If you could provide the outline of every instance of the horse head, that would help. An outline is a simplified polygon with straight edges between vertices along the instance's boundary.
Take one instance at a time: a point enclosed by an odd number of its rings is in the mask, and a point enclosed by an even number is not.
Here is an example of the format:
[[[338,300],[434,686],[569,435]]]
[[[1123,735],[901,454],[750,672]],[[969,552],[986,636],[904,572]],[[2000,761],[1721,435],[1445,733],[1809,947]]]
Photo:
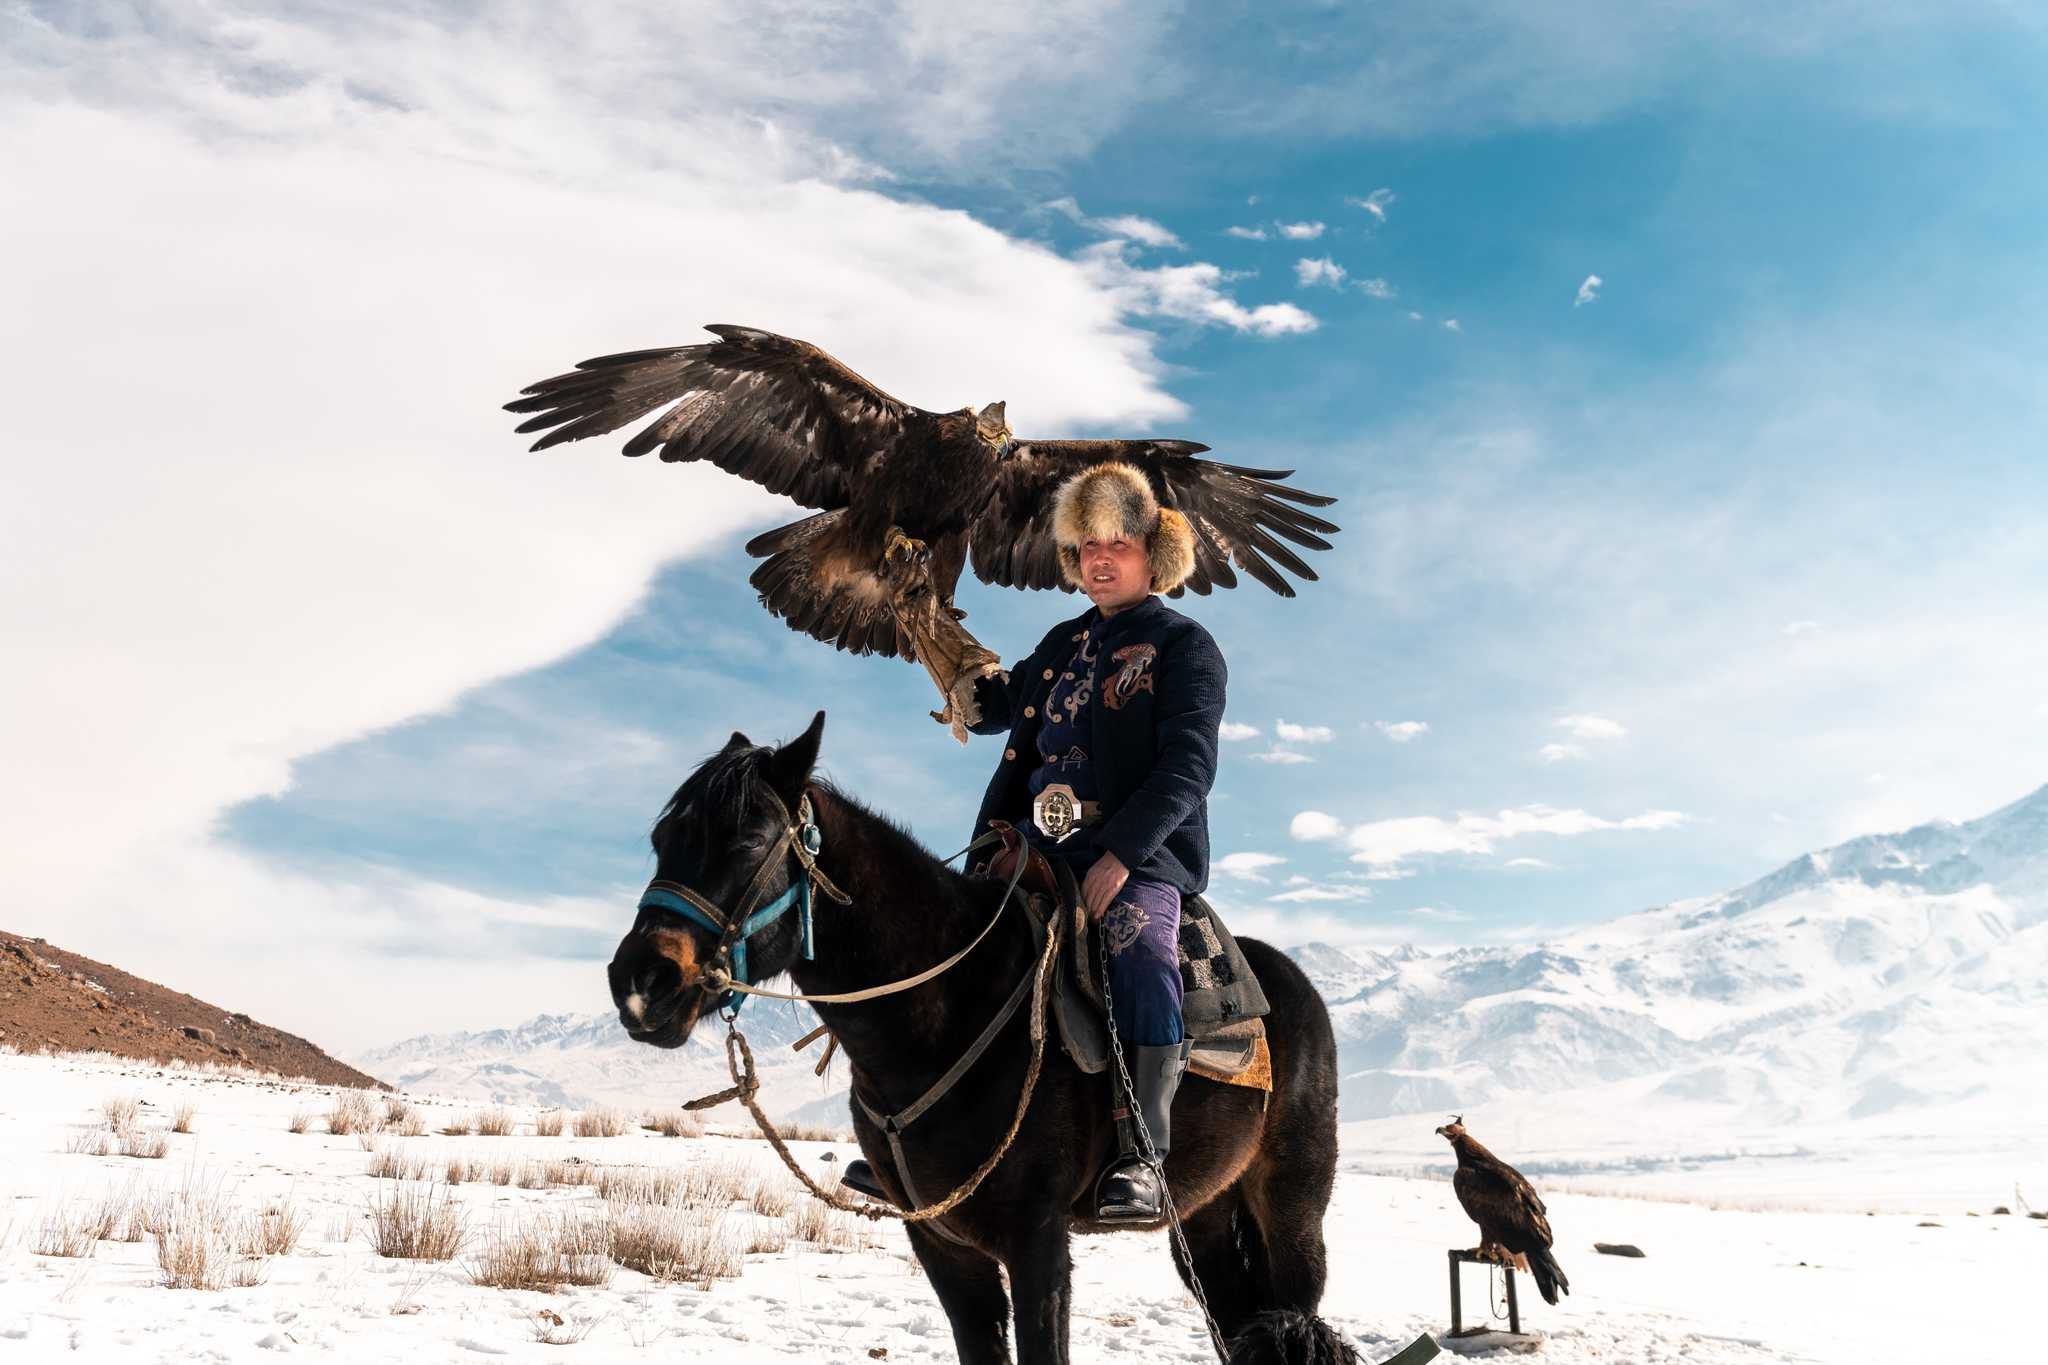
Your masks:
[[[686,1042],[701,1015],[720,1001],[731,962],[719,956],[721,933],[688,913],[649,901],[677,899],[653,894],[656,886],[685,890],[727,919],[746,916],[789,891],[803,872],[790,844],[788,820],[800,807],[818,752],[826,713],[820,710],[804,734],[781,747],[757,746],[738,731],[676,790],[649,833],[656,862],[655,880],[608,968],[610,989],[624,1027],[635,1041],[673,1049]],[[802,945],[797,917],[789,914],[746,936],[747,978],[757,982],[781,973],[795,961]]]

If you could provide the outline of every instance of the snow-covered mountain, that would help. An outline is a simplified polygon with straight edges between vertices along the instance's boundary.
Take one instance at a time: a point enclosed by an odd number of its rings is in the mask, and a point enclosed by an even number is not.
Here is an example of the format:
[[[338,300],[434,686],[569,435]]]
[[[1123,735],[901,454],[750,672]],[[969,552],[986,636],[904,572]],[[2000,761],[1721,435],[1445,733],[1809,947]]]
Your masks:
[[[1341,1047],[1343,1117],[1354,1120],[1499,1106],[1606,1113],[1622,1096],[1639,1123],[1656,1114],[1768,1130],[1906,1116],[1970,1103],[1992,1116],[2039,1103],[2048,1030],[2048,787],[1982,819],[1862,838],[1801,858],[1750,884],[1521,947],[1382,952],[1309,944],[1290,950],[1330,1004]],[[677,1053],[631,1044],[608,1013],[541,1016],[512,1029],[413,1038],[353,1059],[365,1069],[405,1088],[516,1103],[661,1107],[727,1084],[716,1028]],[[803,1007],[755,1001],[745,1015],[771,1111],[844,1123],[844,1066],[819,1081],[787,1045],[813,1025]]]

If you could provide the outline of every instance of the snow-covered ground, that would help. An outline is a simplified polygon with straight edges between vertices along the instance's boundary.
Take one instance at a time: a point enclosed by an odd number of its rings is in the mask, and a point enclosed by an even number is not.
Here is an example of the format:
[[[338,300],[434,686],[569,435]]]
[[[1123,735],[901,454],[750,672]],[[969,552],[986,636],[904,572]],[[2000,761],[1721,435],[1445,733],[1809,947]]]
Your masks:
[[[701,1289],[619,1269],[606,1286],[544,1293],[478,1287],[468,1273],[485,1231],[543,1211],[596,1210],[601,1200],[591,1185],[536,1189],[467,1182],[452,1188],[471,1236],[466,1255],[442,1263],[380,1258],[365,1239],[369,1204],[396,1187],[368,1175],[369,1155],[356,1137],[287,1130],[295,1111],[326,1113],[334,1092],[242,1076],[202,1076],[106,1060],[0,1055],[0,1360],[269,1361],[281,1355],[344,1361],[556,1360],[801,1361],[950,1361],[947,1326],[895,1226],[874,1225],[860,1249],[832,1252],[792,1238],[782,1250],[746,1254],[741,1274]],[[2024,1306],[2048,1251],[2048,1223],[2019,1217],[1916,1216],[1731,1209],[1561,1192],[1550,1203],[1573,1295],[1554,1309],[1525,1293],[1526,1326],[1545,1335],[1540,1357],[1555,1362],[1897,1361],[1953,1358],[1958,1333],[1982,1333],[1997,1307]],[[1447,1326],[1446,1248],[1473,1240],[1445,1182],[1345,1173],[1329,1216],[1333,1274],[1324,1312],[1376,1360],[1419,1332]],[[307,1222],[295,1251],[264,1261],[255,1286],[207,1291],[162,1288],[152,1243],[99,1242],[89,1259],[42,1256],[34,1250],[46,1217],[129,1188],[214,1190],[249,1213],[287,1201]],[[1074,1355],[1079,1361],[1201,1362],[1209,1358],[1191,1305],[1172,1275],[1161,1235],[1123,1234],[1077,1241]],[[430,1136],[376,1138],[386,1151],[443,1166],[450,1156],[519,1161],[574,1157],[607,1169],[746,1161],[766,1183],[791,1183],[764,1144],[735,1138],[535,1137],[529,1111],[515,1137],[444,1137],[434,1131],[476,1105],[412,1097]],[[73,1153],[74,1140],[103,1128],[102,1101],[123,1095],[142,1099],[141,1131],[164,1129],[180,1104],[195,1108],[191,1134],[172,1134],[163,1160]],[[734,1206],[722,1215],[727,1235],[752,1242],[788,1223]],[[812,1171],[830,1173],[853,1149],[797,1143]],[[1639,1261],[1595,1255],[1593,1241],[1635,1242],[1649,1254]],[[1471,1269],[1466,1303],[1485,1313],[1485,1281]],[[558,1346],[537,1341],[537,1329],[580,1340]]]

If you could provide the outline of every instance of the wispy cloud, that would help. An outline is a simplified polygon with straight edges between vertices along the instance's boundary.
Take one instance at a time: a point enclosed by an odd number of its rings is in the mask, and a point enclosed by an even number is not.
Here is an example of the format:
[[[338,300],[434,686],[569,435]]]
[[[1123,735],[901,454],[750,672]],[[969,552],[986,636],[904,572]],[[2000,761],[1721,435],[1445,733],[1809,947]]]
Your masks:
[[[1372,894],[1369,888],[1357,885],[1341,885],[1311,882],[1303,885],[1299,885],[1267,897],[1269,903],[1357,903],[1369,900]]]
[[[1404,744],[1428,732],[1430,728],[1428,722],[1409,720],[1396,722],[1376,721],[1373,724],[1385,737],[1394,742]]]
[[[1508,868],[1534,870],[1555,870],[1555,864],[1543,859],[1532,857],[1516,857],[1506,861],[1503,866]]]
[[[1075,198],[1068,196],[1048,201],[1044,207],[1067,217],[1079,225],[1108,237],[1129,240],[1152,248],[1180,248],[1183,244],[1174,232],[1153,220],[1136,215],[1118,215],[1099,218],[1086,215]]]
[[[1795,638],[1815,633],[1820,629],[1820,623],[1814,620],[1806,619],[1787,623],[1782,629],[1782,634],[1788,637]]]
[[[1219,874],[1243,881],[1263,883],[1269,880],[1264,874],[1267,869],[1283,865],[1287,860],[1283,857],[1262,852],[1247,851],[1230,853],[1214,861],[1211,866]]]
[[[1314,763],[1313,757],[1291,750],[1276,747],[1263,752],[1249,756],[1255,761],[1284,766]]]
[[[1228,742],[1238,742],[1257,738],[1262,733],[1258,726],[1232,721],[1223,721],[1219,727],[1219,735],[1222,740]]]
[[[1603,284],[1602,277],[1596,274],[1589,274],[1578,288],[1573,305],[1576,308],[1596,301],[1599,296],[1598,292]]]
[[[1547,763],[1583,760],[1589,756],[1584,746],[1574,743],[1554,742],[1543,745],[1538,752],[1540,758]]]
[[[1423,321],[1423,315],[1417,311],[1411,311],[1406,315],[1411,322],[1419,322]]]
[[[1444,329],[1456,333],[1462,332],[1462,328],[1458,319],[1454,318],[1447,318],[1443,320],[1442,325]]]
[[[1610,740],[1624,738],[1629,732],[1623,725],[1609,718],[1591,714],[1573,714],[1559,718],[1555,723],[1558,727],[1565,728],[1575,739],[1589,739]]]
[[[1324,233],[1327,225],[1320,221],[1304,221],[1293,223],[1276,223],[1276,227],[1283,238],[1298,241],[1319,239]]]
[[[1676,829],[1690,818],[1677,811],[1655,810],[1617,820],[1600,817],[1583,810],[1534,805],[1504,810],[1493,816],[1463,814],[1453,818],[1422,816],[1375,821],[1347,829],[1324,812],[1304,811],[1296,815],[1289,830],[1297,840],[1329,841],[1342,837],[1352,861],[1377,870],[1392,868],[1431,855],[1489,855],[1503,842],[1531,836],[1573,837],[1598,832],[1638,832]]]
[[[1437,922],[1453,922],[1466,920],[1470,917],[1464,912],[1450,908],[1427,906],[1418,906],[1402,912],[1407,917]]]
[[[1368,213],[1379,223],[1384,223],[1387,219],[1387,210],[1398,198],[1390,188],[1381,187],[1362,197],[1352,196],[1346,199],[1347,203]]]
[[[1276,737],[1283,743],[1327,743],[1334,739],[1334,732],[1330,727],[1319,725],[1299,725],[1283,720],[1276,721],[1275,730]]]
[[[1268,234],[1263,226],[1234,226],[1225,229],[1226,235],[1247,240],[1260,241],[1268,240]]]
[[[1247,307],[1223,291],[1231,276],[1211,263],[1150,267],[1140,266],[1131,259],[1126,244],[1111,240],[1083,250],[1076,258],[1096,286],[1108,293],[1127,314],[1162,318],[1220,327],[1268,338],[1313,332],[1319,324],[1314,316],[1289,302]]]
[[[1346,827],[1336,817],[1320,811],[1306,810],[1295,815],[1290,823],[1290,835],[1297,840],[1311,842],[1336,840],[1342,838]]]
[[[1298,284],[1303,287],[1325,286],[1333,288],[1340,287],[1346,277],[1346,269],[1328,257],[1318,258],[1302,258],[1296,262],[1295,269]]]
[[[1369,296],[1381,300],[1390,300],[1396,296],[1396,289],[1385,278],[1374,277],[1354,280],[1356,287]]]

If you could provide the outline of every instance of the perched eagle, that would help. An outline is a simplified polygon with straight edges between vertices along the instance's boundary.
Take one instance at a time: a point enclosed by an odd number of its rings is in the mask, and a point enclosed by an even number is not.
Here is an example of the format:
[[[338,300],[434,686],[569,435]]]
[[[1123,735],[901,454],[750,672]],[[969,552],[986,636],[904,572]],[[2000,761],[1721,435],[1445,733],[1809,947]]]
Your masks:
[[[1480,1255],[1519,1266],[1532,1275],[1545,1302],[1555,1305],[1561,1293],[1569,1294],[1569,1281],[1551,1253],[1552,1235],[1542,1199],[1519,1172],[1495,1156],[1466,1132],[1460,1115],[1434,1131],[1452,1144],[1458,1160],[1452,1186],[1462,1207],[1481,1229]]]
[[[506,410],[531,414],[516,430],[545,433],[532,449],[608,433],[667,407],[622,446],[628,457],[655,451],[667,462],[706,460],[819,512],[752,539],[747,551],[766,560],[750,578],[766,606],[794,628],[855,653],[911,656],[892,609],[890,577],[899,558],[918,564],[947,608],[968,557],[982,582],[1031,589],[1065,587],[1051,529],[1053,494],[1071,474],[1112,459],[1142,470],[1161,506],[1179,510],[1194,529],[1196,563],[1186,585],[1199,594],[1236,585],[1239,570],[1283,596],[1295,595],[1281,568],[1307,581],[1318,576],[1287,543],[1321,551],[1338,527],[1301,509],[1335,501],[1279,483],[1294,472],[1244,468],[1194,458],[1208,446],[1177,440],[1045,440],[1013,438],[1001,403],[937,414],[895,399],[813,344],[751,328],[717,325],[712,343],[601,356],[529,387]]]

